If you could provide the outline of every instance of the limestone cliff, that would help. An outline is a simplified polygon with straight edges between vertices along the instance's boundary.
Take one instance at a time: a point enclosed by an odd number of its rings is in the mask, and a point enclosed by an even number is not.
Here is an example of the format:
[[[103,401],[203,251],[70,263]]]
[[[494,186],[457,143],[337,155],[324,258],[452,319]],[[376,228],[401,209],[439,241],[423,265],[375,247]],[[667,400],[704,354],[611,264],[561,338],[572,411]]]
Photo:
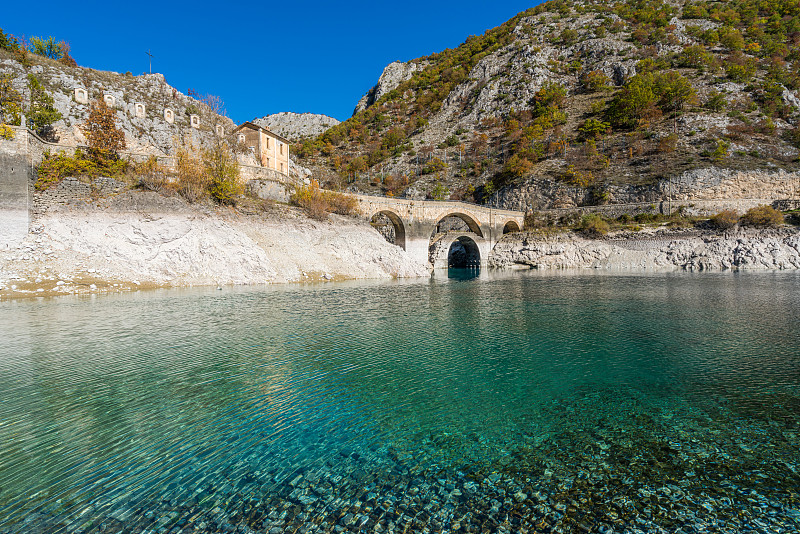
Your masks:
[[[321,114],[284,112],[280,112],[255,119],[251,122],[266,127],[282,136],[290,140],[295,141],[306,137],[319,135],[331,127],[341,123],[337,119]]]
[[[59,143],[73,146],[86,143],[79,126],[88,117],[89,106],[76,96],[76,89],[84,89],[89,102],[107,97],[114,111],[117,126],[124,131],[128,152],[158,155],[173,155],[177,143],[189,142],[198,147],[209,145],[217,135],[216,126],[222,126],[224,135],[230,134],[235,126],[232,120],[218,114],[206,104],[177,90],[168,83],[162,74],[144,74],[136,76],[82,67],[73,67],[35,55],[29,55],[30,67],[26,68],[9,52],[0,49],[0,75],[11,75],[14,88],[29,99],[27,74],[33,74],[53,98],[55,107],[63,118],[54,124],[55,136]],[[196,129],[190,123],[192,114],[199,118]],[[172,123],[165,116],[165,109],[172,112]]]
[[[411,62],[404,63],[399,61],[388,64],[383,71],[376,85],[371,88],[359,101],[355,108],[354,115],[365,110],[369,107],[373,105],[385,95],[394,89],[403,82],[408,81],[417,70],[421,69],[417,63]]]

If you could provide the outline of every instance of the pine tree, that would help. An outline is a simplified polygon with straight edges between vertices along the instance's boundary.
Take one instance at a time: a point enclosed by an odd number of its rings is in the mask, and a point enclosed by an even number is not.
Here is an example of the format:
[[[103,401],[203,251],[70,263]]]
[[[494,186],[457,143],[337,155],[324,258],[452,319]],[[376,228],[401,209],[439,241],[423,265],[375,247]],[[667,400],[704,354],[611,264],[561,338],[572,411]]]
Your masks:
[[[52,124],[61,119],[63,115],[54,108],[54,100],[52,96],[48,94],[37,78],[32,74],[28,74],[28,78],[30,94],[30,107],[28,113],[28,127],[46,138],[54,139]]]

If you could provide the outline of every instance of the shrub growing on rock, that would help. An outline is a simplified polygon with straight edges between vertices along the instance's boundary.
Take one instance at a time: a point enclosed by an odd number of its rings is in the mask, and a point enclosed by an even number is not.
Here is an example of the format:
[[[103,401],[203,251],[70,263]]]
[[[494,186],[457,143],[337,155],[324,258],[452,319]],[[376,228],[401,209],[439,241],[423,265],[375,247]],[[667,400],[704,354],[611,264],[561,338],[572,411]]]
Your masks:
[[[127,167],[127,161],[119,159],[97,159],[77,149],[73,157],[62,153],[52,155],[46,154],[44,159],[37,169],[37,180],[34,187],[41,191],[59,183],[66,177],[70,176],[75,177],[84,176],[90,179],[92,186],[94,186],[94,178],[101,176],[110,177],[118,177],[124,173]]]
[[[446,165],[439,157],[434,158],[424,165],[420,172],[423,174],[432,174],[440,172],[446,169]]]
[[[356,211],[357,205],[357,200],[352,196],[331,191],[326,191],[319,188],[318,182],[314,181],[309,185],[305,185],[297,188],[295,192],[290,198],[290,202],[295,205],[303,208],[308,216],[317,220],[325,220],[331,212],[342,215],[351,215]]]
[[[97,160],[106,160],[118,158],[118,152],[126,148],[126,144],[124,132],[116,127],[116,122],[113,112],[102,99],[97,99],[91,103],[88,117],[80,127],[86,137],[92,157]]]
[[[579,228],[582,232],[588,236],[595,237],[605,236],[610,231],[610,225],[598,214],[588,214],[583,216],[580,223]]]
[[[784,218],[782,213],[768,205],[764,205],[752,208],[745,213],[741,218],[742,223],[753,226],[762,227],[776,227],[782,225],[784,222]]]
[[[243,193],[243,187],[239,180],[240,168],[228,145],[220,142],[211,149],[204,151],[203,160],[207,173],[210,178],[209,191],[212,199],[221,205],[235,205],[237,198]]]
[[[724,210],[710,217],[709,222],[713,228],[721,230],[726,230],[734,227],[738,223],[739,215],[735,210]]]
[[[0,77],[0,124],[20,125],[22,109],[22,95],[13,86],[13,79],[10,74],[5,74]]]
[[[54,106],[54,99],[45,89],[36,77],[32,74],[28,74],[28,78],[30,95],[30,106],[28,112],[28,126],[45,139],[51,141],[58,141],[51,125],[62,118],[61,113],[56,110]]]
[[[192,150],[182,147],[176,151],[177,192],[189,202],[196,202],[206,197],[211,180],[205,167],[200,159],[194,154]]]

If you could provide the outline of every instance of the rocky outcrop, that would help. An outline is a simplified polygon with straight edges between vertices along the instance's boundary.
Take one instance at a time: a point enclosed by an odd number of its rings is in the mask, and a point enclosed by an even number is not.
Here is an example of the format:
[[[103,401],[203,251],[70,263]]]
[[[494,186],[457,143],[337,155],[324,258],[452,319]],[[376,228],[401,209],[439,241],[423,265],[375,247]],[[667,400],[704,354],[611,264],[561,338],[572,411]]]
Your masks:
[[[322,114],[304,113],[282,112],[265,116],[251,121],[254,123],[268,128],[274,132],[293,141],[306,137],[319,135],[331,127],[341,123],[336,119]]]
[[[386,66],[379,79],[377,84],[365,95],[360,99],[354,111],[355,114],[371,106],[385,94],[393,90],[401,83],[411,78],[414,72],[421,68],[418,63],[410,62],[405,63],[401,62],[394,62]]]
[[[150,192],[128,192],[96,203],[82,201],[53,207],[36,220],[28,237],[17,247],[0,252],[0,295],[13,296],[72,293],[99,290],[120,290],[142,287],[275,283],[332,280],[428,276],[425,266],[416,263],[400,248],[390,244],[366,222],[332,215],[328,222],[312,221],[294,210],[277,208],[274,214],[247,214],[221,209],[199,208],[174,197],[165,198]]]
[[[157,155],[173,155],[177,143],[187,143],[197,147],[210,146],[217,138],[216,125],[222,126],[226,135],[232,133],[235,126],[232,120],[219,115],[210,107],[170,86],[162,74],[144,74],[136,76],[81,67],[72,67],[49,60],[32,56],[31,60],[35,62],[28,70],[16,60],[0,51],[0,75],[11,75],[13,87],[29,99],[27,74],[33,74],[53,98],[55,107],[63,117],[53,125],[55,137],[60,144],[72,146],[85,144],[86,140],[79,126],[88,117],[89,105],[76,100],[75,88],[86,89],[88,101],[107,97],[111,99],[117,127],[124,131],[128,152]],[[199,129],[190,126],[190,117],[194,114],[200,117]],[[164,109],[171,109],[174,118],[172,123],[165,120]],[[143,105],[143,112],[137,113],[136,103]]]
[[[671,204],[688,206],[702,201],[723,199],[731,201],[732,208],[737,200],[758,199],[766,203],[779,200],[796,198],[800,188],[800,172],[788,172],[781,170],[759,170],[737,171],[714,166],[686,171],[677,176],[650,184],[614,184],[602,185],[596,188],[578,188],[564,181],[538,176],[502,189],[491,197],[490,203],[500,208],[515,210],[540,210],[589,206],[599,203],[612,204],[657,203],[668,200]]]
[[[788,228],[775,230],[739,230],[721,234],[711,232],[659,230],[655,232],[598,239],[589,239],[574,233],[563,233],[551,236],[544,236],[524,233],[508,235],[497,245],[489,259],[489,265],[496,267],[527,267],[541,269],[585,268],[629,270],[769,270],[800,269],[800,231]]]

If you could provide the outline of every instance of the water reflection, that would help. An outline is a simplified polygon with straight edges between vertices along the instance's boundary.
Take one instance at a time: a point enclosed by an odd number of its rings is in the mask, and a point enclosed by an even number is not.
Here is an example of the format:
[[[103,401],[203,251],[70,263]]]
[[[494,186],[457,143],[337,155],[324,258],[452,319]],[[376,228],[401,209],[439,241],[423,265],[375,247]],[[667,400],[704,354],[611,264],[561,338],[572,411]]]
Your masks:
[[[569,501],[610,502],[622,479],[630,502],[643,505],[628,514],[625,525],[662,524],[663,517],[703,517],[705,529],[716,516],[699,507],[713,496],[716,511],[728,506],[734,519],[750,513],[750,490],[768,500],[759,519],[773,530],[793,530],[798,468],[800,385],[800,309],[796,302],[800,281],[798,275],[627,275],[504,273],[475,269],[449,269],[432,280],[257,289],[166,291],[99,298],[2,303],[0,360],[0,532],[74,532],[64,525],[79,521],[85,533],[95,531],[112,516],[128,531],[177,527],[181,517],[198,517],[196,531],[243,525],[254,530],[285,529],[379,509],[379,502],[407,502],[411,531],[439,520],[439,529],[469,512],[494,523],[543,519],[525,499],[512,499],[517,516],[504,503],[508,495],[538,491],[554,499],[570,487]],[[655,519],[640,491],[653,492],[671,479],[689,496]],[[597,504],[597,516],[584,513],[582,523],[599,528],[605,508]],[[363,521],[402,522],[385,509]],[[568,513],[547,520],[569,532]]]
[[[462,281],[475,279],[480,277],[481,273],[480,267],[469,267],[463,268],[449,267],[447,270],[447,278],[458,281]]]

